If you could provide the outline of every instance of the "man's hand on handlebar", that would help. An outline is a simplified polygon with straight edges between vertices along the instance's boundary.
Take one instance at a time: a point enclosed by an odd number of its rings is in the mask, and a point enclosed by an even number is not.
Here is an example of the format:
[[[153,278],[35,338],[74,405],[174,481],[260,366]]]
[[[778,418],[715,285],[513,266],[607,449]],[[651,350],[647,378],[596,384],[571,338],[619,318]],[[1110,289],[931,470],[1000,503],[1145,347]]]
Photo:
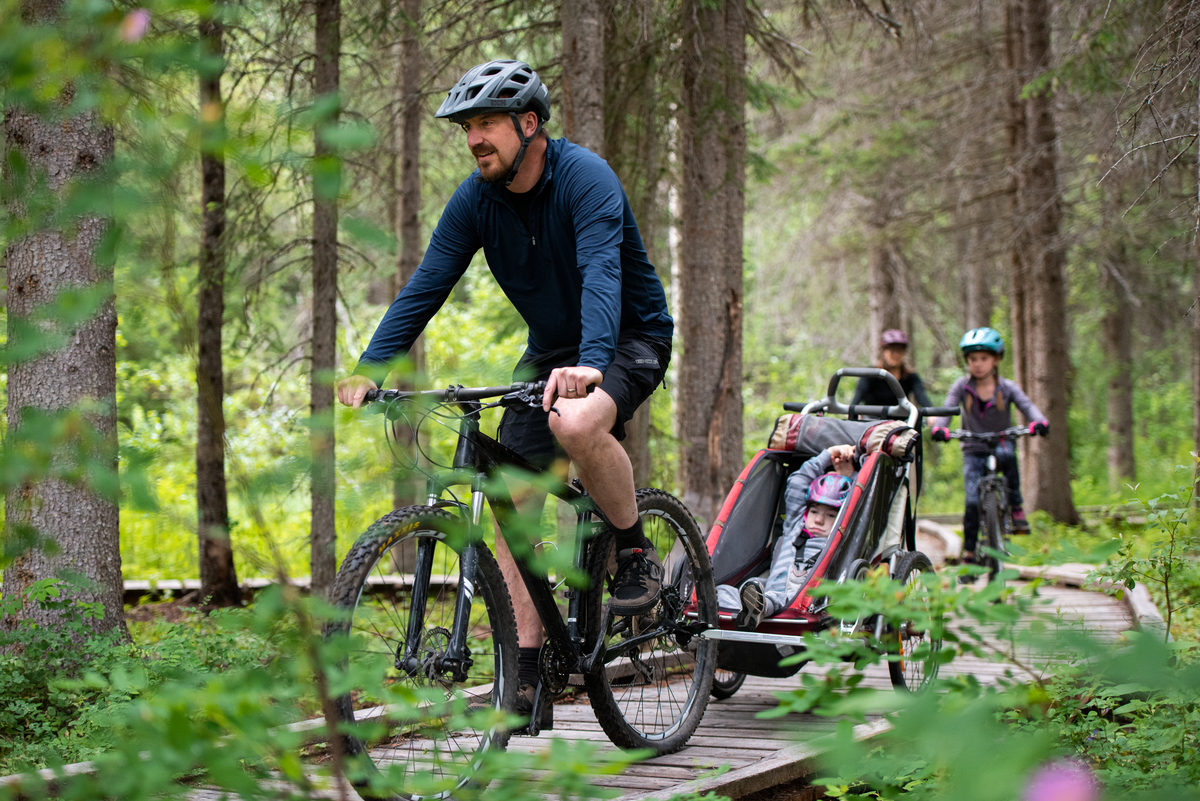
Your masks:
[[[595,368],[583,366],[555,368],[547,380],[542,403],[543,411],[548,412],[553,404],[556,397],[571,400],[583,398],[589,393],[592,387],[600,384],[603,380],[603,374]]]
[[[374,381],[365,376],[357,375],[352,375],[339,381],[336,386],[338,400],[344,405],[350,406],[356,410],[361,406],[368,391],[378,389]]]

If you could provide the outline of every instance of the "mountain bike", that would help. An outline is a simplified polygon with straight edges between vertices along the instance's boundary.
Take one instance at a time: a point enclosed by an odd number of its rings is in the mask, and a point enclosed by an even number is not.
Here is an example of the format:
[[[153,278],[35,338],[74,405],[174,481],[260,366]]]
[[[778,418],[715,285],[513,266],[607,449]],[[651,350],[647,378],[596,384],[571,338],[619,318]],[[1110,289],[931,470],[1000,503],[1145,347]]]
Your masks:
[[[481,784],[482,753],[504,748],[512,733],[539,734],[544,708],[576,675],[581,676],[599,723],[615,745],[670,753],[682,747],[699,725],[712,687],[716,644],[696,635],[717,624],[717,601],[709,557],[697,523],[681,501],[658,489],[639,489],[635,498],[645,531],[665,567],[657,606],[634,617],[617,616],[608,608],[609,584],[615,571],[614,535],[580,482],[563,483],[480,431],[480,413],[487,409],[540,410],[545,383],[535,383],[415,392],[376,390],[367,394],[367,403],[383,408],[385,433],[407,422],[416,443],[422,421],[457,426],[456,450],[450,468],[427,474],[427,504],[394,510],[373,524],[348,551],[329,596],[345,618],[326,627],[327,638],[350,637],[348,667],[374,665],[384,672],[385,698],[360,689],[345,693],[335,701],[340,719],[357,725],[342,738],[347,755],[369,757],[368,770],[400,764],[413,778],[404,798],[446,798],[467,783]],[[586,586],[566,586],[565,617],[546,573],[535,566],[529,539],[502,475],[514,470],[537,475],[552,494],[572,506],[576,520],[572,540],[574,569],[587,577]],[[487,500],[548,636],[540,656],[540,679],[529,720],[516,730],[503,719],[514,710],[518,685],[517,632],[509,592],[494,556],[485,543],[484,504]],[[469,497],[460,498],[451,488],[469,485]],[[391,588],[391,596],[370,591]]]
[[[1016,426],[997,432],[975,432],[962,429],[950,431],[948,435],[950,439],[971,440],[988,444],[990,451],[986,460],[987,474],[979,481],[980,525],[978,562],[987,569],[989,583],[995,580],[1003,566],[1001,557],[1009,555],[1008,548],[1010,513],[1007,484],[1002,474],[997,472],[997,460],[993,450],[1001,443],[1032,434],[1028,428]]]

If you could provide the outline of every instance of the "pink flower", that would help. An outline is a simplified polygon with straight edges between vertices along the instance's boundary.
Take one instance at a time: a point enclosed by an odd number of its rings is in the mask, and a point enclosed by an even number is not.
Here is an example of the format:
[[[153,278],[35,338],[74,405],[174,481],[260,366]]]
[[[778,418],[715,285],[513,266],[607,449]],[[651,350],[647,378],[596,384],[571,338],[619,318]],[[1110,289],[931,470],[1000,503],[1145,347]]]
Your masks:
[[[1084,764],[1071,760],[1064,760],[1050,763],[1038,769],[1032,776],[1021,801],[1098,801],[1100,797],[1100,787],[1089,768]]]
[[[131,43],[141,40],[148,31],[151,17],[150,10],[143,8],[132,10],[122,21],[120,27],[120,37],[124,42]]]

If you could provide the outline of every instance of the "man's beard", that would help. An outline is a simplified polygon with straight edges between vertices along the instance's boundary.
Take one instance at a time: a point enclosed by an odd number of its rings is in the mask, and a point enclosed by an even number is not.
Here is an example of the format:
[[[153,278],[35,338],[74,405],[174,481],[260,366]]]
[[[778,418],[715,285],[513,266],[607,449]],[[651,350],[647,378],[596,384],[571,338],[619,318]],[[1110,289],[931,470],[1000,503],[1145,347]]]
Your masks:
[[[477,177],[477,181],[490,184],[502,183],[506,181],[513,165],[512,161],[506,161],[500,152],[497,150],[490,153],[495,156],[495,166],[485,171],[483,167],[480,167],[480,173]]]

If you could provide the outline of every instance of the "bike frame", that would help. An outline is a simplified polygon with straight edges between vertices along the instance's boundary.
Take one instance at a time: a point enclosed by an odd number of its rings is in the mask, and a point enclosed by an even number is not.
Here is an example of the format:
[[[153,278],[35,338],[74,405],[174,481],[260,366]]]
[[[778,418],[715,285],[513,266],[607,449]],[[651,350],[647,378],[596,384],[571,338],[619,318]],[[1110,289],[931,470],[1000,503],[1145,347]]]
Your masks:
[[[985,464],[988,472],[981,480],[979,489],[981,509],[983,496],[987,493],[997,493],[1000,499],[1001,523],[1002,528],[999,546],[1001,553],[1008,554],[1007,547],[1004,541],[1007,535],[1007,517],[1010,510],[1007,483],[998,471],[998,464],[995,454],[995,448],[1009,439],[1015,440],[1020,437],[1030,435],[1030,430],[1019,427],[1011,427],[999,432],[973,432],[965,430],[957,430],[950,433],[950,439],[969,440],[987,443],[990,447]]]
[[[519,514],[509,492],[496,492],[492,481],[504,465],[539,475],[548,473],[480,431],[478,414],[485,407],[478,401],[453,401],[462,412],[452,469],[428,477],[427,496],[429,506],[455,509],[467,523],[467,544],[461,549],[459,582],[450,645],[437,668],[451,671],[456,681],[465,681],[472,662],[467,642],[470,610],[474,592],[479,545],[485,535],[481,511],[486,500],[492,507],[500,532],[509,545],[516,565],[553,649],[566,658],[571,672],[590,673],[593,668],[604,663],[606,638],[602,635],[590,653],[583,654],[585,625],[583,593],[569,589],[567,619],[561,615],[548,577],[534,572],[511,547],[514,537],[521,535],[512,524]],[[423,539],[418,546],[412,591],[413,609],[403,649],[397,651],[395,667],[413,676],[419,669],[416,658],[424,625],[423,614],[432,572],[434,540]],[[598,508],[578,483],[568,484],[555,480],[548,487],[548,492],[573,506],[578,516],[572,564],[579,570],[587,564],[588,546],[598,524]],[[470,503],[442,499],[449,487],[471,485]]]

